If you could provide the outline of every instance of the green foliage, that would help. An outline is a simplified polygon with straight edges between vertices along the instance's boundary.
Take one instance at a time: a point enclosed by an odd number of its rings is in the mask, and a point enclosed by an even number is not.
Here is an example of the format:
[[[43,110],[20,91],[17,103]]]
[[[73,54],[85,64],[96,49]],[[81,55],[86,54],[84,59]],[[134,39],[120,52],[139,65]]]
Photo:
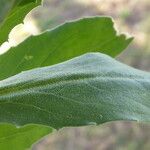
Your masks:
[[[31,145],[42,137],[52,132],[52,129],[48,127],[44,126],[34,125],[29,125],[18,128],[16,126],[8,124],[5,124],[1,125],[0,123],[0,149],[3,150],[25,150],[31,147]]]
[[[2,15],[0,15],[0,45],[8,39],[8,35],[9,33],[12,29],[14,27],[18,24],[22,23],[27,13],[35,7],[41,4],[41,0],[10,0],[12,1],[5,0],[1,0],[0,3],[0,13],[2,13]]]
[[[31,37],[26,40],[18,46],[11,49],[6,53],[0,57],[0,72],[0,80],[11,76],[21,72],[21,71],[28,70],[33,68],[46,66],[51,65],[62,62],[90,51],[94,52],[98,51],[109,55],[114,56],[118,55],[123,49],[127,47],[130,42],[131,42],[132,38],[127,38],[124,34],[118,35],[115,30],[113,26],[114,26],[111,18],[107,17],[96,17],[92,18],[87,18],[79,20],[74,22],[66,23],[50,31],[48,31],[40,35]]]
[[[75,126],[95,124],[99,124],[110,121],[119,120],[124,120],[149,121],[150,111],[149,109],[150,105],[149,101],[150,97],[149,91],[150,87],[150,76],[148,73],[134,69],[118,62],[107,55],[114,57],[123,51],[128,45],[133,38],[127,38],[124,34],[118,35],[115,29],[111,18],[107,17],[95,17],[93,18],[87,18],[64,24],[52,30],[43,33],[37,36],[30,37],[26,40],[16,47],[11,48],[8,52],[0,56],[0,132],[0,149],[7,150],[24,150],[30,147],[37,140],[51,132],[53,127],[57,129],[68,126]],[[7,40],[9,33],[14,26],[22,22],[26,14],[35,7],[41,4],[41,0],[20,0],[8,1],[0,0],[0,6],[5,6],[5,9],[0,8],[0,39],[0,44]],[[92,53],[78,56],[88,52],[100,52],[102,53]],[[74,57],[76,58],[69,60]]]
[[[96,53],[94,54],[87,54],[63,63],[49,67],[40,68],[24,72],[0,82],[0,122],[6,122],[18,125],[24,125],[30,123],[47,125],[56,128],[61,128],[67,126],[76,126],[102,123],[115,120],[127,120],[146,121],[150,121],[150,102],[149,104],[150,96],[150,74],[132,68],[120,63],[104,54]]]
[[[7,14],[9,10],[11,7],[13,1],[5,0],[1,0],[0,3],[0,23],[1,23]]]

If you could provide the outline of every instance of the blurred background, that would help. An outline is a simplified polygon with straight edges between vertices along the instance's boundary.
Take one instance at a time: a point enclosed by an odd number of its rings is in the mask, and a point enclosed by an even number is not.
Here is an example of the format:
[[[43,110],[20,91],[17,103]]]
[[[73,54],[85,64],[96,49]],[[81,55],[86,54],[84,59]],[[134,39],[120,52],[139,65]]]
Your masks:
[[[118,60],[141,70],[150,71],[150,6],[150,0],[84,0],[44,0],[43,5],[35,9],[25,17],[24,25],[20,25],[15,28],[11,33],[9,37],[9,42],[4,43],[0,48],[0,53],[2,53],[12,46],[16,45],[32,34],[35,35],[52,28],[69,20],[80,18],[86,16],[105,15],[112,16],[115,21],[118,30],[121,31],[126,32],[135,37],[134,41],[130,45],[122,54],[117,57]],[[45,138],[34,146],[32,150],[150,150],[150,125],[133,122],[110,122],[102,125],[76,128],[66,128],[53,133]]]

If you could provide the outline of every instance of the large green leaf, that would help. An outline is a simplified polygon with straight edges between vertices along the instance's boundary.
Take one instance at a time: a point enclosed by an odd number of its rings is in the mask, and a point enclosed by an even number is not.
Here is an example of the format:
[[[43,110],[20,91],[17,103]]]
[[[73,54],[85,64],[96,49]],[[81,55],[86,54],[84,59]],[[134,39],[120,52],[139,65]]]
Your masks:
[[[1,125],[0,123],[0,149],[3,150],[26,150],[30,148],[32,144],[38,140],[42,137],[52,132],[52,129],[48,127],[44,126],[34,125],[30,125],[24,126],[20,128],[16,128],[15,126],[9,124],[5,124]]]
[[[150,121],[150,74],[146,72],[140,71],[123,64],[106,55],[98,53],[90,53],[60,64],[49,67],[40,68],[24,72],[9,78],[0,82],[0,122],[5,122],[12,123],[16,125],[23,125],[31,123],[47,125],[55,128],[59,128],[67,126],[76,126],[94,124],[98,124],[110,121],[121,120]]]
[[[116,56],[127,47],[130,42],[131,42],[132,38],[127,38],[124,34],[118,35],[115,29],[111,18],[107,17],[95,17],[93,18],[87,18],[79,20],[74,22],[66,23],[50,31],[48,31],[40,35],[31,37],[26,40],[18,46],[11,49],[6,53],[0,56],[0,80],[11,76],[21,72],[21,71],[30,69],[43,66],[47,66],[55,64],[72,58],[73,57],[78,56],[87,52],[94,52],[98,51],[107,54],[111,56]]]
[[[0,45],[8,39],[8,35],[12,29],[14,27],[18,24],[22,23],[27,13],[35,7],[41,4],[41,0],[9,0],[11,1],[5,0],[1,0],[0,3],[0,35]],[[1,8],[2,7],[4,8]]]

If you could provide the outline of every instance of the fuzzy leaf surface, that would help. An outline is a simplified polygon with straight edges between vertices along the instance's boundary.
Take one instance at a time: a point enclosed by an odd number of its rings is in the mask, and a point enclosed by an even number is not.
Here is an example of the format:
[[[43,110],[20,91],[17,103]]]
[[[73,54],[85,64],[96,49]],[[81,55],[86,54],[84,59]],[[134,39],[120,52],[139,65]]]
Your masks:
[[[5,122],[12,123],[16,125],[25,125],[30,123],[46,125],[56,128],[60,128],[68,126],[77,126],[93,124],[100,124],[106,122],[118,120],[150,121],[150,74],[130,67],[121,63],[106,55],[98,53],[90,53],[53,66],[40,68],[24,72],[9,78],[0,82],[0,122]]]

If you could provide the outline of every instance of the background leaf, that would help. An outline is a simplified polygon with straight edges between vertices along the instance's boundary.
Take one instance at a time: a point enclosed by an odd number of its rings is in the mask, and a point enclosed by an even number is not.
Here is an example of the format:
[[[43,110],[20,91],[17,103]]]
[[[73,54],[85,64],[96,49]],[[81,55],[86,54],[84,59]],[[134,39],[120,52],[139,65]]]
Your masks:
[[[10,10],[12,6],[13,2],[14,1],[6,0],[1,0],[0,3],[0,23],[3,21],[7,14]]]
[[[140,71],[132,68],[119,62],[104,54],[97,53],[95,54],[87,54],[57,65],[32,70],[24,72],[0,82],[0,122],[6,122],[18,125],[24,125],[30,123],[48,125],[55,128],[59,128],[67,126],[77,126],[94,124],[98,124],[110,121],[121,120],[150,121],[150,74],[146,72]]]
[[[124,34],[118,35],[115,29],[111,18],[107,17],[95,17],[93,18],[87,18],[79,20],[74,22],[66,23],[54,29],[55,30],[48,31],[40,35],[31,37],[26,40],[18,46],[11,49],[6,53],[0,56],[0,78],[1,80],[21,72],[21,71],[39,67],[52,65],[72,58],[91,51],[95,52],[98,51],[107,54],[111,56],[115,56],[122,52],[128,45],[131,42],[132,38],[127,38]]]
[[[35,7],[41,4],[41,0],[10,0],[12,1],[5,0],[1,0],[0,3],[0,8],[3,7],[0,11],[0,46],[3,42],[7,41],[8,37],[9,34],[12,29],[13,28],[17,25],[23,22],[24,18],[28,12],[34,8]]]
[[[26,150],[32,147],[30,146],[39,139],[48,134],[52,132],[52,128],[50,128],[45,126],[33,125],[29,125],[18,128],[13,125],[7,124],[0,124],[0,149],[3,150]]]

